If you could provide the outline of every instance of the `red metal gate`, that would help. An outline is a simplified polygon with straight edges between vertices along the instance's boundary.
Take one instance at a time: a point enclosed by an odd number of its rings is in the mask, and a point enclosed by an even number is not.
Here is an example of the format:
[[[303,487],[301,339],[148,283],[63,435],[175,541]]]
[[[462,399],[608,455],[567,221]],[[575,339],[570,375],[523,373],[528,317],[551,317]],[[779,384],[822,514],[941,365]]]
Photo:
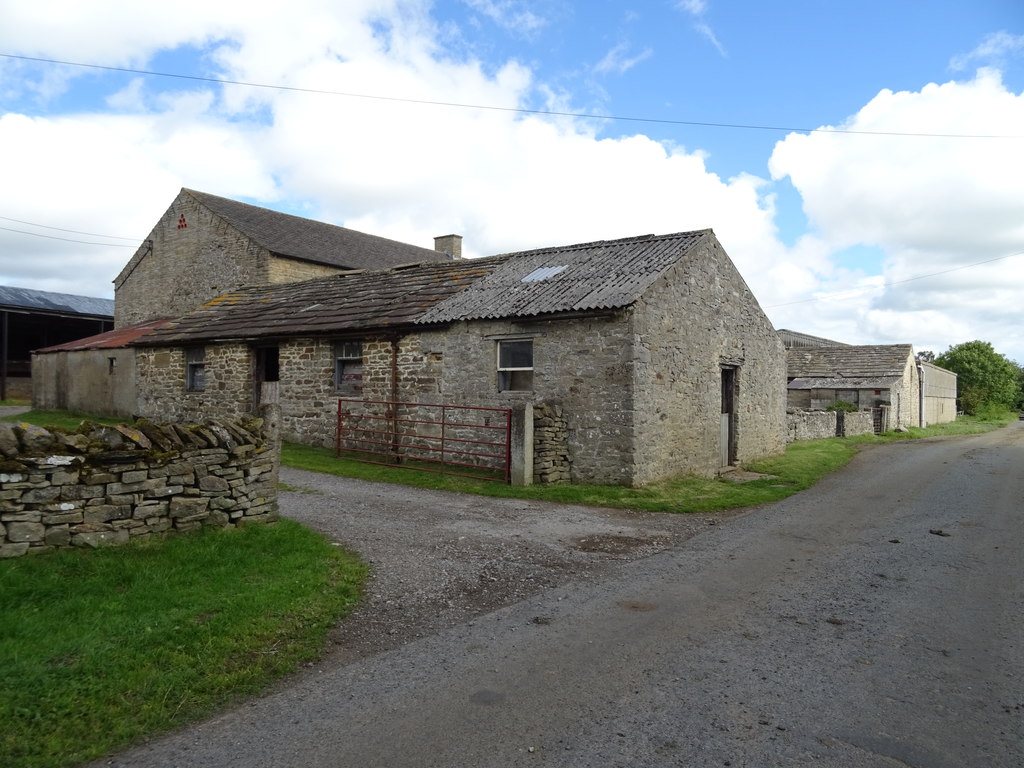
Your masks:
[[[468,406],[381,401],[341,398],[338,402],[335,449],[337,456],[364,462],[508,483],[511,476],[511,409]]]

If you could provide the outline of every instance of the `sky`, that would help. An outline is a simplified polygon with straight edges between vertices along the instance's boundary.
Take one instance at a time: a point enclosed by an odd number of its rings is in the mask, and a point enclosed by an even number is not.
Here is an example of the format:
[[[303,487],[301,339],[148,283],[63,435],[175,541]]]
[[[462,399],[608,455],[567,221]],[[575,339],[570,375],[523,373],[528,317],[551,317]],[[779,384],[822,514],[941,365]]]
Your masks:
[[[645,234],[712,228],[774,325],[848,343],[913,345],[936,353],[977,338],[1024,364],[1024,5],[1018,0],[864,0],[860,3],[742,0],[292,0],[288,3],[185,0],[160,4],[127,0],[0,0],[0,284],[112,298],[112,281],[183,186],[432,248],[434,235],[461,234],[467,257]]]

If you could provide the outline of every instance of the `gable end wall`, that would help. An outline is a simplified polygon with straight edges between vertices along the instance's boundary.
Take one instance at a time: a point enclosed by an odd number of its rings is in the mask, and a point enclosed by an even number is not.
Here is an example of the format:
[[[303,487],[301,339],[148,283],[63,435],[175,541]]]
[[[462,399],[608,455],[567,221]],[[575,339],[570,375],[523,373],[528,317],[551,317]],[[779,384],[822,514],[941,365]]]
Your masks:
[[[638,485],[681,474],[714,475],[721,467],[720,423],[722,365],[738,366],[738,375],[735,423],[738,463],[783,452],[785,448],[786,359],[784,345],[717,239],[709,235],[654,284],[635,306],[637,362],[635,370]]]
[[[269,253],[197,201],[184,191],[166,211],[133,258],[115,282],[115,327],[157,318],[181,316],[220,295],[248,286],[268,283]],[[186,227],[178,229],[181,215],[185,217]]]

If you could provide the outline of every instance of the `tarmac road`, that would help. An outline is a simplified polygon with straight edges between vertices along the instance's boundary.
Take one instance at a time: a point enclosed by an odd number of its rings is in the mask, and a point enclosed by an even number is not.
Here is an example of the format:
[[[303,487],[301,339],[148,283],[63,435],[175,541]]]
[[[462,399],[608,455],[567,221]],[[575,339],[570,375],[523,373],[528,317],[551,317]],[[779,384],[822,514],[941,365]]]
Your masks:
[[[724,522],[668,551],[626,564],[615,575],[569,584],[386,653],[315,675],[225,715],[95,765],[311,768],[345,766],[798,766],[959,768],[1024,766],[1024,422],[983,436],[897,443],[871,449],[809,491]]]

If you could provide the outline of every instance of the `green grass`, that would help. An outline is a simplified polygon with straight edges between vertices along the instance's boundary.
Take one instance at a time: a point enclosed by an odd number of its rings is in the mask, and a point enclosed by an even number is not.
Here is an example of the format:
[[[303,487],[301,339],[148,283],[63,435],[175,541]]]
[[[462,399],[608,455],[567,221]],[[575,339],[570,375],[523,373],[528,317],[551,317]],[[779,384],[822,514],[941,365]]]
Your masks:
[[[287,466],[346,477],[497,497],[530,499],[564,503],[654,511],[681,512],[713,511],[746,506],[777,500],[810,486],[823,475],[846,463],[856,451],[857,446],[835,439],[791,444],[785,454],[748,466],[752,471],[769,473],[777,477],[739,484],[717,479],[683,477],[639,488],[608,485],[537,485],[519,487],[461,477],[367,464],[335,458],[333,450],[289,443],[282,446],[282,463]]]
[[[56,427],[73,432],[84,421],[90,421],[97,424],[112,425],[125,422],[122,420],[115,419],[76,412],[57,410],[32,410],[25,413],[0,417],[5,421],[23,422],[43,427]]]
[[[206,715],[265,687],[267,683],[321,654],[326,632],[357,602],[367,569],[355,558],[297,523],[283,520],[273,525],[256,525],[237,530],[213,530],[97,551],[68,550],[45,555],[0,561],[0,764],[8,768],[47,768],[79,764]]]
[[[1007,413],[994,418],[959,417],[955,422],[923,428],[912,428],[907,432],[797,442],[789,445],[784,454],[749,463],[744,469],[774,477],[735,484],[726,480],[686,476],[640,488],[605,485],[538,485],[519,487],[461,477],[367,464],[335,457],[333,450],[286,443],[282,449],[282,463],[287,466],[346,477],[496,497],[541,500],[562,503],[669,512],[706,512],[745,507],[778,500],[811,486],[823,476],[846,464],[861,446],[899,440],[984,433],[1017,420],[1017,413]]]

